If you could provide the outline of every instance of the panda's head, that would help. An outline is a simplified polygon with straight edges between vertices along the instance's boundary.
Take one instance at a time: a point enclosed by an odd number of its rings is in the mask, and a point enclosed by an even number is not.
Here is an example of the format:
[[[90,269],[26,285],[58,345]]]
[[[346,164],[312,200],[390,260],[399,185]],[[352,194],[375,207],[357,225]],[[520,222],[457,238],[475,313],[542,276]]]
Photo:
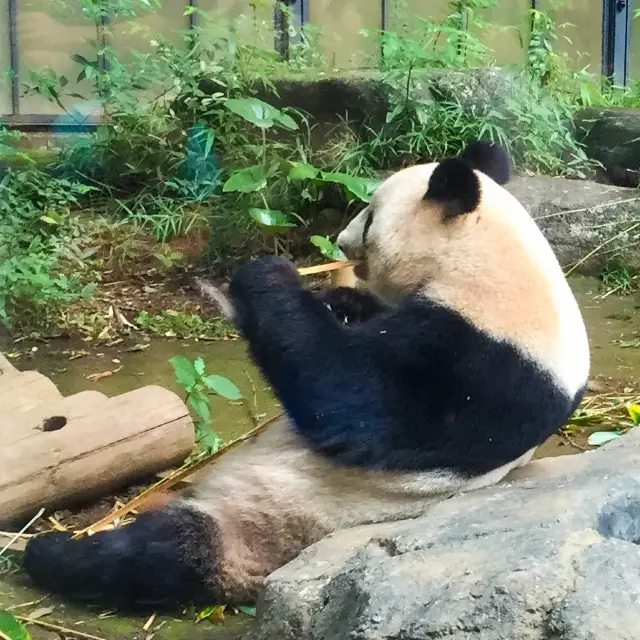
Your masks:
[[[479,328],[500,339],[507,339],[567,380],[567,388],[574,387],[573,378],[582,380],[588,367],[588,348],[581,314],[554,253],[533,219],[514,196],[504,188],[510,177],[510,159],[503,149],[491,143],[474,142],[459,156],[439,162],[409,167],[391,175],[377,190],[370,203],[339,235],[338,244],[348,258],[359,261],[356,273],[368,289],[391,305],[401,304],[412,293],[456,310]]]
[[[491,242],[490,251],[497,251],[502,242],[509,243],[513,234],[514,202],[512,197],[500,186],[508,182],[510,174],[510,158],[500,146],[491,143],[474,142],[460,156],[440,162],[413,166],[393,174],[378,188],[370,203],[339,235],[338,244],[347,257],[359,261],[355,274],[367,283],[368,287],[391,302],[433,283],[450,271],[459,269],[462,263],[473,259],[481,244]]]

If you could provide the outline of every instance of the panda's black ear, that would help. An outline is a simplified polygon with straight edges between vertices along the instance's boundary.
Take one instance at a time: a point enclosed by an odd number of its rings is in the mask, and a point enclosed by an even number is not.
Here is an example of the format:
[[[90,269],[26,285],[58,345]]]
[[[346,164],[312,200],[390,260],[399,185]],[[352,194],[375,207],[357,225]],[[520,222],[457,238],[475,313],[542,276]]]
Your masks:
[[[460,158],[450,158],[439,163],[432,173],[424,200],[439,204],[443,207],[443,217],[447,219],[474,211],[479,205],[481,194],[481,188],[479,180],[471,167]]]
[[[469,144],[459,157],[463,160],[473,169],[480,171],[491,178],[499,185],[504,185],[508,183],[511,169],[509,156],[505,149],[496,143],[484,141],[476,141]]]

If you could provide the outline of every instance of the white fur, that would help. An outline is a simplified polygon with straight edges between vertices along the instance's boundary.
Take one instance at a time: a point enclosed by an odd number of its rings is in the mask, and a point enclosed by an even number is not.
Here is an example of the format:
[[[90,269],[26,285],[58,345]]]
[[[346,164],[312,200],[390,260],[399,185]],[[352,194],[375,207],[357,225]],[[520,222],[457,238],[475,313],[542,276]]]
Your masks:
[[[557,377],[562,388],[570,395],[577,393],[586,382],[589,374],[590,366],[590,353],[587,333],[581,311],[554,252],[532,217],[512,194],[485,176],[483,180],[483,197],[488,199],[507,214],[507,218],[513,226],[514,234],[520,238],[526,238],[525,249],[529,251],[539,269],[545,275],[548,286],[553,295],[560,320],[552,347],[541,364],[549,368]]]
[[[482,476],[466,480],[450,472],[438,471],[422,472],[377,472],[337,467],[324,457],[310,451],[293,430],[288,420],[284,418],[270,426],[268,431],[251,442],[242,445],[222,458],[213,471],[198,486],[190,504],[214,518],[218,523],[245,519],[254,523],[259,522],[255,512],[264,514],[268,528],[277,531],[289,518],[309,519],[318,524],[318,539],[330,531],[369,523],[391,521],[420,516],[431,505],[460,491],[476,489],[498,482],[512,469],[525,463],[533,454],[533,450],[513,462]]]
[[[525,462],[532,452],[484,476],[466,480],[448,472],[400,473],[383,473],[335,467],[324,457],[312,453],[294,432],[288,420],[283,418],[254,440],[244,443],[224,457],[205,481],[200,483],[193,498],[187,501],[190,506],[211,517],[216,524],[215,549],[219,564],[218,577],[228,595],[241,600],[259,592],[265,577],[297,556],[303,549],[335,531],[367,524],[390,522],[419,517],[435,504],[459,492],[482,488],[500,481],[513,468]]]

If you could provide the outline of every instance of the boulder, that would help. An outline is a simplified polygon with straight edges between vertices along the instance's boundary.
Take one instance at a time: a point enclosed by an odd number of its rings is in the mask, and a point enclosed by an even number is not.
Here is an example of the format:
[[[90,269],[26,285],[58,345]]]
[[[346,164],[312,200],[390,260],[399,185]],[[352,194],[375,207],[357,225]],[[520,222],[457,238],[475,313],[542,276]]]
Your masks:
[[[640,192],[631,189],[604,185],[596,182],[539,176],[516,176],[506,187],[533,216],[564,267],[571,268],[576,265],[574,273],[584,275],[598,275],[605,265],[623,264],[633,271],[640,271],[640,253],[637,248],[640,237]]]
[[[640,186],[640,109],[616,108],[587,108],[577,113],[574,119],[578,141],[585,145],[585,151],[588,156],[602,164],[604,176],[610,183],[621,186],[634,187]]]
[[[291,75],[273,79],[273,84],[277,92],[275,97],[268,88],[259,89],[261,98],[280,108],[291,107],[303,110],[312,116],[311,120],[321,126],[335,124],[346,118],[354,127],[362,126],[362,134],[365,130],[363,124],[375,130],[385,125],[387,115],[392,109],[391,96],[395,89],[380,71],[359,70],[325,75]],[[512,74],[500,68],[458,69],[420,69],[413,72],[413,97],[419,99],[446,101],[459,101],[462,105],[479,113],[483,113],[496,106],[503,104],[513,88],[515,80]]]
[[[512,94],[516,86],[514,75],[498,67],[489,68],[467,69],[455,70],[451,69],[431,71],[425,80],[431,94],[436,100],[447,102],[459,102],[464,108],[472,111],[479,115],[484,114],[494,108],[502,111],[505,102]]]
[[[250,640],[319,640],[345,638],[353,640],[427,639],[452,640],[591,640],[602,639],[631,640],[638,637],[640,617],[640,429],[598,450],[574,456],[537,460],[516,471],[498,486],[455,496],[432,507],[424,517],[401,522],[367,526],[335,533],[313,546],[268,578],[258,609],[258,622]]]

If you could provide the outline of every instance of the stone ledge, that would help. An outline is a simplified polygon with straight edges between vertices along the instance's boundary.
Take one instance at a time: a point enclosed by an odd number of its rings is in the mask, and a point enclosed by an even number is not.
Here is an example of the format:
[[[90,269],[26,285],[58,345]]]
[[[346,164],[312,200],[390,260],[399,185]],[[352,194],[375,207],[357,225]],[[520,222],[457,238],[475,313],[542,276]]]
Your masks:
[[[623,264],[636,273],[640,270],[640,252],[638,248],[640,241],[640,192],[634,189],[604,185],[596,182],[539,176],[517,176],[507,185],[507,189],[518,199],[534,218],[552,247],[563,267],[569,267],[580,262],[574,273],[585,275],[598,275],[606,265]]]
[[[533,640],[591,640],[595,638],[636,639],[640,623],[640,555],[637,544],[640,534],[640,430],[636,430],[599,450],[575,456],[538,460],[515,472],[496,487],[458,495],[431,508],[424,517],[398,523],[368,526],[333,534],[269,577],[258,611],[260,620],[250,640],[324,640],[330,638],[385,640],[392,638],[434,638],[456,640],[504,639]]]

